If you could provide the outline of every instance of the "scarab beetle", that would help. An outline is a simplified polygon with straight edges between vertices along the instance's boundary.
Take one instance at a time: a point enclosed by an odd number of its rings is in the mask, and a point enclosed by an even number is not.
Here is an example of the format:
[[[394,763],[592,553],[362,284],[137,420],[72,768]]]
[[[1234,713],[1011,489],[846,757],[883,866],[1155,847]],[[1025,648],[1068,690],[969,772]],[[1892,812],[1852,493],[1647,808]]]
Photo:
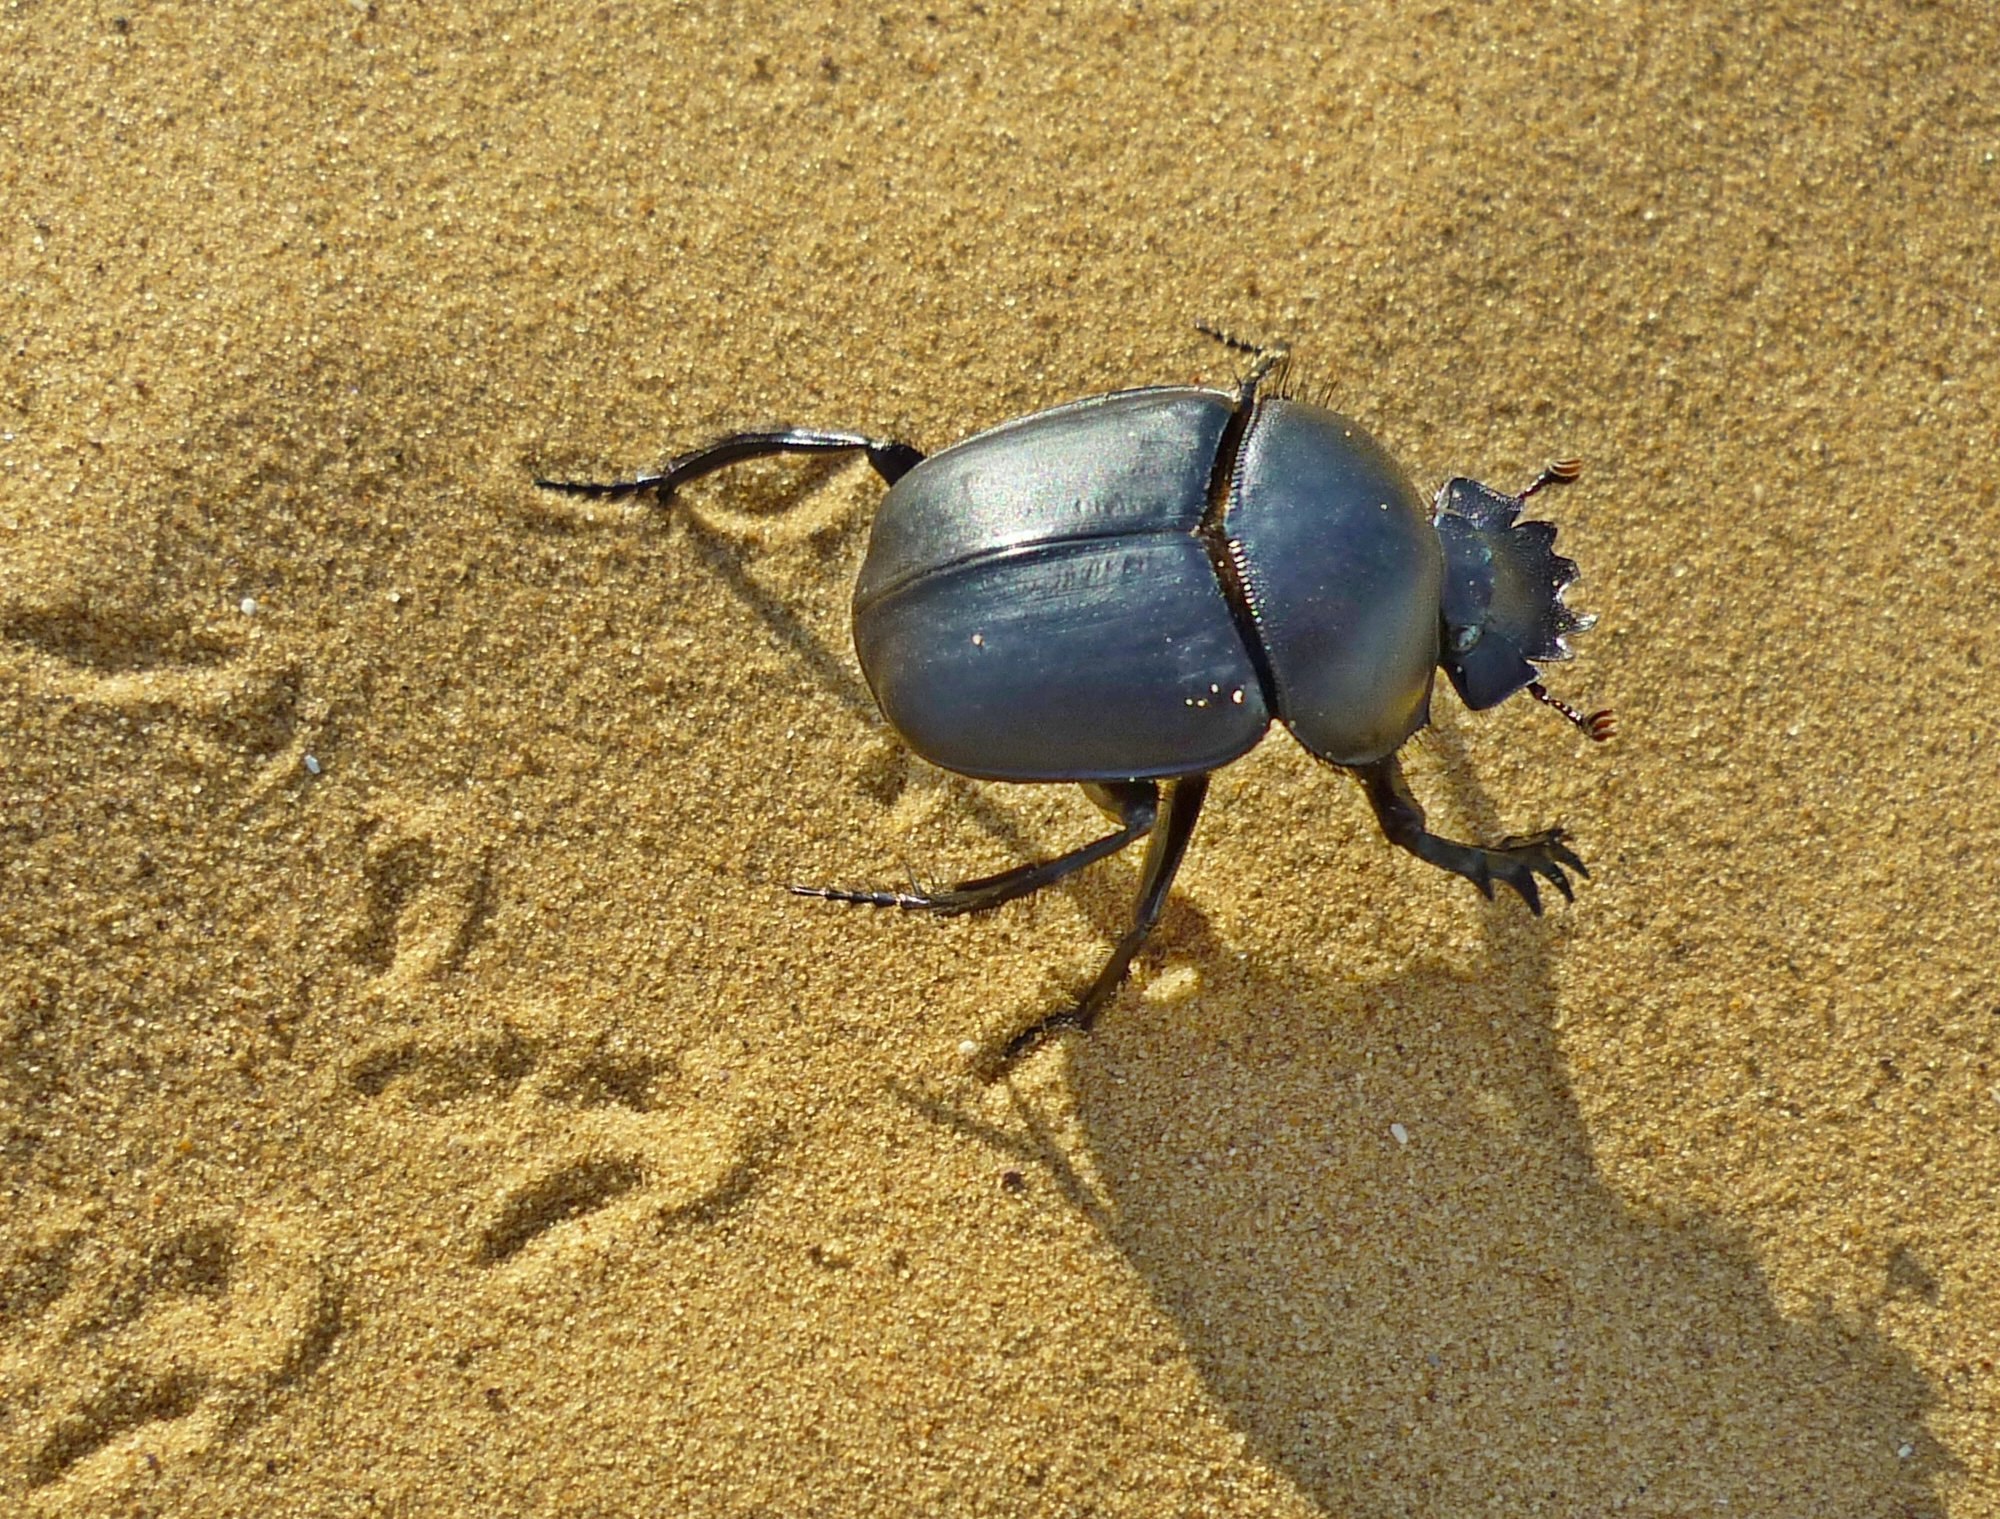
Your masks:
[[[1263,387],[1286,354],[1203,328],[1253,358],[1237,388],[1148,387],[1089,397],[1007,422],[927,458],[909,444],[856,433],[789,428],[732,434],[670,460],[660,473],[612,483],[537,480],[542,488],[607,499],[653,491],[663,501],[685,482],[767,454],[862,452],[890,488],[877,514],[852,605],[859,665],[891,728],[922,758],[968,777],[1015,782],[1075,782],[1119,824],[1114,832],[1065,854],[941,890],[861,891],[794,886],[803,895],[954,916],[1024,897],[1147,836],[1133,921],[1082,998],[1015,1035],[1000,1057],[1008,1063],[1058,1026],[1090,1027],[1162,910],[1215,770],[1251,750],[1277,718],[1311,754],[1358,777],[1387,838],[1426,861],[1464,876],[1490,899],[1496,878],[1541,912],[1537,875],[1572,896],[1565,868],[1589,874],[1556,827],[1481,848],[1431,834],[1398,765],[1397,750],[1427,723],[1434,672],[1440,666],[1475,711],[1525,689],[1599,740],[1611,734],[1610,713],[1579,714],[1542,689],[1534,662],[1569,658],[1565,637],[1592,624],[1562,603],[1577,566],[1553,551],[1553,525],[1516,519],[1529,496],[1577,476],[1574,461],[1553,463],[1516,496],[1460,477],[1445,484],[1428,512],[1396,462],[1352,420]]]

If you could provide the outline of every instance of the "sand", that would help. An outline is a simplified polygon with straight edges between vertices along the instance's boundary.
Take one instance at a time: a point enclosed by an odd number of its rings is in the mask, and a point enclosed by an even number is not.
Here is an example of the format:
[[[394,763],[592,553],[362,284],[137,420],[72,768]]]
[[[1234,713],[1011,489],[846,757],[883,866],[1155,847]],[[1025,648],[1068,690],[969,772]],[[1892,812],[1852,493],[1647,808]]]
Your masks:
[[[1415,7],[1001,4],[845,12],[747,5],[11,4],[0,19],[4,388],[0,390],[0,1509],[36,1515],[2000,1515],[1998,686],[2000,25],[1987,5]],[[1133,858],[986,917],[941,923],[791,898],[785,884],[951,880],[1076,845],[1102,825],[1074,788],[975,785],[915,761],[873,710],[847,638],[847,599],[880,488],[864,464],[757,464],[690,489],[674,509],[549,497],[531,477],[636,472],[721,429],[779,420],[884,432],[932,450],[1014,414],[1121,385],[1231,380],[1238,359],[1192,330],[1198,318],[1295,343],[1299,378],[1380,435],[1426,489],[1458,471],[1518,487],[1550,456],[1581,455],[1583,480],[1545,500],[1599,622],[1551,684],[1622,723],[1602,748],[1524,700],[1475,716],[1446,694],[1408,766],[1440,829],[1484,838],[1564,822],[1593,874],[1539,920],[1387,847],[1355,786],[1279,736],[1221,774],[1158,935],[1101,1025],[982,1083],[973,1060],[1089,978],[1130,907]]]

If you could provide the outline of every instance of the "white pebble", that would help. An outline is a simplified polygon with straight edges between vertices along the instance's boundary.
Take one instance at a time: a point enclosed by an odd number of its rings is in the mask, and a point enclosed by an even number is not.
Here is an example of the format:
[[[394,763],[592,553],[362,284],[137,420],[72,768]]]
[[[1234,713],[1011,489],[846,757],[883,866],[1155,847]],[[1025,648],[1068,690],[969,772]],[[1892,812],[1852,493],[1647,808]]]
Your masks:
[[[310,775],[319,776],[322,772],[321,762],[313,754],[305,754],[303,761],[304,766]]]
[[[254,615],[258,610],[258,605],[253,598],[245,597],[240,603],[240,610],[245,615]]]
[[[1400,1122],[1391,1123],[1390,1130],[1392,1136],[1400,1146],[1407,1145],[1409,1137],[1406,1127]]]

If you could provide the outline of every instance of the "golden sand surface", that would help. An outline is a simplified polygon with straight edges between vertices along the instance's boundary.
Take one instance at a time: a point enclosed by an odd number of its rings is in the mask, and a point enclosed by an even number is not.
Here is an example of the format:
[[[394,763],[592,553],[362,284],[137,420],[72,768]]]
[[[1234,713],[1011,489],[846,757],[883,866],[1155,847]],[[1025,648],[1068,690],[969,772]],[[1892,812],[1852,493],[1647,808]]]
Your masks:
[[[0,1164],[0,1510],[31,1515],[1937,1515],[2000,1515],[1999,896],[2000,22],[1986,3],[1242,6],[1069,0],[850,9],[744,4],[10,3],[0,9]],[[982,918],[934,922],[789,897],[785,883],[956,879],[1076,845],[1103,825],[1074,788],[975,785],[911,759],[869,702],[847,635],[847,599],[881,487],[863,463],[761,462],[690,488],[673,510],[538,494],[534,475],[618,476],[727,428],[783,419],[944,444],[1022,411],[1125,385],[1231,380],[1239,359],[1191,330],[1197,318],[1295,342],[1303,375],[1386,441],[1426,489],[1453,472],[1518,485],[1552,455],[1582,455],[1583,481],[1546,499],[1599,624],[1550,680],[1577,705],[1618,708],[1619,740],[1597,748],[1526,700],[1471,716],[1445,691],[1410,775],[1445,832],[1490,837],[1563,821],[1593,874],[1540,921],[1386,846],[1357,788],[1279,736],[1222,773],[1159,932],[1094,1036],[1066,1036],[989,1085],[970,1062],[1089,978],[1130,909],[1134,857]]]

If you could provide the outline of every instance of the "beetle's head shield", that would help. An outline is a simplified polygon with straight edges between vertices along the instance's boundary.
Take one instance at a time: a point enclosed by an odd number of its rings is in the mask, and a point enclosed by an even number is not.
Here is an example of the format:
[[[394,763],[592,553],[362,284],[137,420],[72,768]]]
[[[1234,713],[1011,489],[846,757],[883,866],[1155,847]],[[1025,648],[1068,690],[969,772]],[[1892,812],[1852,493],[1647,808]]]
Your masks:
[[[1547,521],[1516,522],[1524,501],[1469,479],[1456,477],[1438,491],[1432,520],[1444,552],[1445,575],[1441,598],[1443,634],[1439,661],[1467,706],[1477,711],[1494,705],[1538,679],[1532,662],[1570,659],[1566,635],[1589,629],[1596,617],[1575,613],[1563,604],[1562,591],[1578,577],[1577,563],[1553,551],[1557,528]]]

